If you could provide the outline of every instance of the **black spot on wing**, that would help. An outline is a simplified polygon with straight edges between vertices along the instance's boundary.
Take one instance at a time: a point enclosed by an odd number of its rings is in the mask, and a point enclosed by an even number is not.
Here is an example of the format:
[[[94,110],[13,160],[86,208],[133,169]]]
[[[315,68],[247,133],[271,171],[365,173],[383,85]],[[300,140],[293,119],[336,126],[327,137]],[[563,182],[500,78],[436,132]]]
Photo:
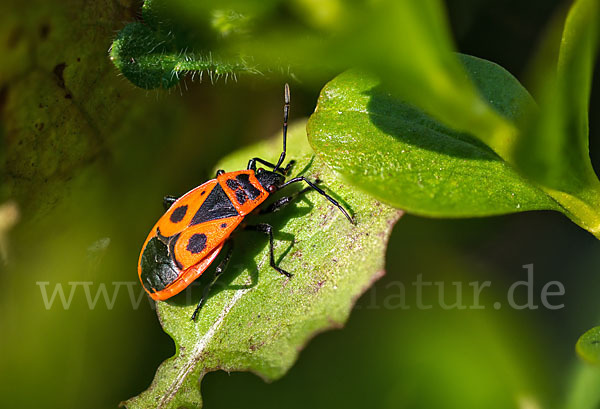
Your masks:
[[[243,190],[236,190],[235,193],[236,199],[239,204],[242,205],[248,200],[248,196],[246,194]]]
[[[225,218],[239,215],[237,211],[226,194],[221,186],[218,183],[207,197],[190,222],[190,226],[217,219]]]
[[[157,237],[152,237],[148,242],[143,252],[141,260],[141,280],[144,288],[150,292],[157,292],[162,290],[175,281],[179,275],[179,271],[171,259],[169,253],[167,246]]]
[[[185,216],[188,209],[188,205],[184,205],[176,208],[173,212],[170,217],[170,221],[174,223],[177,223],[181,221]]]
[[[223,228],[227,227],[227,223],[223,223],[219,226],[222,228]]]
[[[241,187],[248,197],[252,200],[256,199],[260,194],[260,190],[255,187],[250,181],[250,176],[247,174],[239,174],[236,178],[239,183]]]
[[[192,254],[196,254],[200,253],[206,248],[207,236],[204,234],[195,234],[190,237],[186,249],[192,253]]]
[[[240,189],[241,187],[241,186],[238,181],[237,181],[233,179],[227,179],[226,182],[227,185],[230,189],[235,190]]]

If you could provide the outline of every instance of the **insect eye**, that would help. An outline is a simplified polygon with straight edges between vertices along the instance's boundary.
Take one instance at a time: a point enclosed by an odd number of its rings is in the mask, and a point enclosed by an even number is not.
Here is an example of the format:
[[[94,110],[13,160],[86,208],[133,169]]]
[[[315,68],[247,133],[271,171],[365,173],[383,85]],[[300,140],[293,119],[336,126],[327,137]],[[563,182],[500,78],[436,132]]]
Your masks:
[[[262,168],[258,168],[257,171],[257,173],[261,173],[265,170]]]
[[[276,191],[277,189],[275,185],[269,185],[268,189],[269,193],[272,193]]]

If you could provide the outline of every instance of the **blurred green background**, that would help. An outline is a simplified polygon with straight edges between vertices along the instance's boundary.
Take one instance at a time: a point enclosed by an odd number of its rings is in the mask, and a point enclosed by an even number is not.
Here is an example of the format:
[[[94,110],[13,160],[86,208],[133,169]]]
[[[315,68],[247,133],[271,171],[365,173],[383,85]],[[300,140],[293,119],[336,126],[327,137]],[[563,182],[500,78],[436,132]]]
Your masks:
[[[0,147],[0,203],[15,201],[21,218],[12,230],[0,228],[0,243],[7,251],[0,264],[0,388],[2,407],[49,408],[109,408],[147,388],[159,363],[174,353],[173,341],[163,333],[149,302],[143,298],[138,309],[133,308],[126,286],[122,285],[111,309],[101,300],[90,310],[82,285],[75,290],[70,308],[64,310],[58,300],[49,310],[44,307],[40,282],[48,282],[48,292],[61,283],[68,297],[69,282],[89,282],[92,298],[103,282],[112,296],[113,282],[137,282],[136,265],[143,238],[162,211],[162,195],[183,193],[211,176],[216,160],[239,147],[277,133],[281,126],[282,78],[242,76],[237,83],[187,81],[169,91],[147,91],[132,86],[109,61],[107,51],[118,30],[137,17],[140,3],[123,0],[109,2],[43,1],[26,4],[4,0],[0,6]],[[397,224],[388,247],[387,275],[360,299],[345,329],[317,335],[301,354],[298,362],[284,378],[269,385],[250,373],[209,373],[201,385],[206,408],[246,407],[523,408],[596,407],[574,397],[579,366],[573,347],[581,333],[599,323],[600,242],[562,216],[549,211],[473,220],[438,220],[404,216]],[[548,23],[567,4],[561,1],[449,0],[445,3],[457,50],[496,62],[520,78]],[[535,302],[545,284],[556,279],[565,286],[565,296],[555,298],[562,309],[518,310],[492,307],[495,301],[505,301],[510,284],[526,278],[524,264],[533,264]],[[432,309],[417,309],[414,282],[420,275],[423,281],[445,282],[447,304],[455,297],[453,282],[462,282],[464,304],[470,305],[469,281],[491,282],[481,299],[484,310],[440,308],[435,287],[424,290],[424,299],[434,305]],[[291,78],[293,118],[307,117],[314,109],[319,92],[329,76],[304,83]],[[600,169],[600,96],[596,79],[590,111],[590,150],[595,169]],[[408,309],[398,308],[400,282],[405,286]],[[133,287],[136,299],[141,288]]]

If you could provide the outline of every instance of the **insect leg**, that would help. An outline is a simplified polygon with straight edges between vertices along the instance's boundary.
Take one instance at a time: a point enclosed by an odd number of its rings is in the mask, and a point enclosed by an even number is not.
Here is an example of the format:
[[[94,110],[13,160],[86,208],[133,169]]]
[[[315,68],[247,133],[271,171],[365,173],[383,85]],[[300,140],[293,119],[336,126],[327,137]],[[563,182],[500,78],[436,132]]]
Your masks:
[[[198,313],[201,308],[205,302],[212,288],[220,275],[225,271],[227,267],[233,252],[233,241],[229,239],[229,247],[228,251],[215,270],[215,273],[211,281],[207,286],[203,292],[202,296],[198,303],[196,308],[193,313],[191,319],[195,321]]]
[[[297,192],[290,196],[283,197],[279,199],[271,204],[266,208],[260,210],[260,214],[274,213],[278,211],[294,200],[299,196],[312,189],[311,187],[307,187],[302,190]]]
[[[352,218],[342,206],[334,199],[315,184],[303,176],[301,176],[291,179],[282,185],[281,184],[280,189],[290,184],[299,182],[303,181],[307,183],[310,187],[326,198],[340,210],[349,221],[353,224],[356,224]]]
[[[274,239],[273,236],[273,229],[271,225],[263,223],[258,224],[244,227],[248,230],[251,230],[261,232],[269,235],[270,260],[270,266],[280,273],[288,277],[292,277],[292,274],[278,267],[275,262],[273,246]]]
[[[165,211],[167,211],[178,198],[179,197],[168,195],[163,197],[163,206]]]
[[[294,160],[290,160],[290,161],[286,166],[283,171],[282,171],[284,175],[287,175],[295,164],[297,162]]]

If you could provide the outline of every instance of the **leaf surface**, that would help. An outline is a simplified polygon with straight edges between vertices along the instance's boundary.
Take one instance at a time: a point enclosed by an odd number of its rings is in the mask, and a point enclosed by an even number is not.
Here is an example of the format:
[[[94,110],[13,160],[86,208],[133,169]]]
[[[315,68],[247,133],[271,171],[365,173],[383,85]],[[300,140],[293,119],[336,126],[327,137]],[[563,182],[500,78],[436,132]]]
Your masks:
[[[596,364],[600,364],[600,327],[594,327],[581,336],[576,344],[576,348],[577,352],[581,358],[590,363]]]
[[[198,382],[207,372],[219,369],[228,371],[241,370],[254,372],[269,381],[282,376],[296,360],[298,352],[315,333],[334,327],[340,327],[346,320],[355,301],[384,271],[384,258],[388,235],[401,212],[356,191],[339,181],[321,160],[314,155],[306,141],[305,126],[302,122],[291,129],[288,144],[288,157],[298,160],[292,174],[321,179],[325,189],[349,208],[356,218],[357,226],[351,225],[340,212],[316,192],[308,192],[304,198],[275,214],[256,216],[247,223],[270,222],[275,228],[275,252],[278,265],[295,275],[290,280],[270,268],[266,238],[255,232],[240,232],[234,236],[236,251],[228,269],[219,280],[220,286],[213,291],[200,313],[197,324],[189,320],[201,291],[180,295],[169,301],[158,303],[158,313],[165,331],[173,337],[177,346],[176,355],[161,365],[150,388],[137,397],[125,402],[128,408],[157,408],[198,407],[202,404]],[[244,168],[249,158],[257,155],[271,161],[278,157],[281,142],[279,134],[275,139],[237,152],[220,163],[218,167],[230,171]],[[210,268],[205,274],[213,274]]]
[[[316,111],[311,117],[308,126],[309,141],[319,156],[335,170],[343,174],[348,181],[385,202],[416,214],[440,217],[463,217],[492,215],[538,209],[561,210],[560,206],[548,195],[522,177],[493,151],[473,136],[455,131],[441,124],[420,110],[392,96],[376,77],[357,71],[347,71],[329,82],[322,90]],[[485,100],[506,118],[516,121],[525,108],[533,104],[531,97],[512,75],[496,64],[470,56],[461,56],[464,65]]]

